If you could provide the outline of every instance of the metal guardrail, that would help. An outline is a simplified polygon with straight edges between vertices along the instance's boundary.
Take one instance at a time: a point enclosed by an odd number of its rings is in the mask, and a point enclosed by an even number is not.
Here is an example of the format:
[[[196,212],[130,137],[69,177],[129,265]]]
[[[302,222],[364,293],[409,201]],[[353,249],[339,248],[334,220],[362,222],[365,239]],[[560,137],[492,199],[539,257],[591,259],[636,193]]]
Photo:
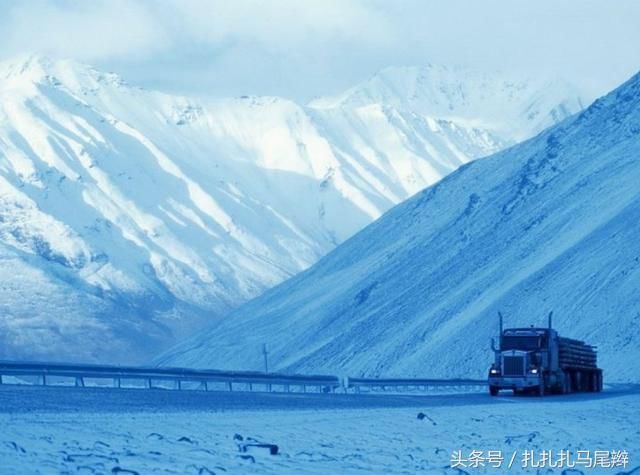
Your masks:
[[[183,389],[183,383],[197,383],[201,389],[210,390],[210,383],[224,383],[228,391],[236,389],[253,391],[254,389],[271,391],[278,390],[290,392],[293,388],[305,393],[308,387],[313,387],[322,392],[331,392],[342,386],[341,380],[336,376],[313,375],[290,375],[274,373],[265,373],[246,371],[225,371],[178,368],[132,367],[82,364],[23,362],[0,362],[0,384],[3,384],[3,376],[26,377],[35,375],[38,379],[38,384],[47,385],[52,383],[52,377],[72,379],[76,387],[84,387],[87,380],[109,380],[114,387],[123,387],[123,381],[142,381],[145,388],[157,387],[160,381],[173,381],[175,389]]]
[[[88,382],[97,380],[103,383],[97,386],[110,385],[117,388],[131,387],[132,382],[142,382],[144,388],[158,388],[171,389],[159,383],[173,382],[173,389],[184,389],[188,386],[206,391],[224,389],[229,390],[252,391],[307,392],[307,388],[312,388],[317,392],[334,392],[339,389],[345,392],[360,392],[364,390],[368,392],[385,391],[404,392],[427,391],[443,388],[484,388],[487,384],[487,380],[465,379],[420,379],[398,378],[360,378],[350,377],[342,379],[336,376],[322,375],[305,375],[270,373],[263,373],[255,371],[226,371],[160,367],[137,367],[83,364],[26,362],[0,361],[0,384],[7,384],[6,377],[10,376],[18,378],[36,377],[35,385],[73,385],[77,387],[86,387]]]
[[[397,392],[414,391],[429,391],[430,389],[451,388],[485,388],[487,385],[487,380],[468,379],[420,379],[398,378],[353,378],[349,377],[345,383],[345,387],[359,392],[365,388],[370,391],[393,391]]]

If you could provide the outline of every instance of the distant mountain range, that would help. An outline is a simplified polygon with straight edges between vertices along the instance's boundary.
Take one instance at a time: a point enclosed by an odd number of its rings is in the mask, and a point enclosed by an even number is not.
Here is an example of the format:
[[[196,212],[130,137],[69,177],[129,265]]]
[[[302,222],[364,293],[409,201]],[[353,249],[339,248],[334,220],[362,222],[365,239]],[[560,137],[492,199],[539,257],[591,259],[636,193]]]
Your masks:
[[[101,72],[80,63],[33,56],[0,63],[0,358],[40,358],[93,361],[139,362],[222,317],[246,301],[304,269],[395,205],[471,160],[494,153],[580,110],[583,104],[575,90],[559,82],[516,82],[494,75],[434,66],[386,70],[338,98],[318,100],[306,107],[276,96],[216,99],[177,97],[132,86],[115,74]]]
[[[522,144],[466,165],[391,210],[308,269],[233,312],[221,322],[171,350],[157,361],[163,364],[223,368],[260,369],[262,343],[269,348],[270,367],[279,371],[379,376],[484,377],[492,358],[489,341],[498,332],[497,311],[504,313],[507,326],[545,326],[547,313],[554,310],[554,325],[561,335],[582,339],[597,346],[606,381],[640,381],[637,362],[640,357],[640,172],[640,73],[590,107]]]
[[[430,117],[453,122],[459,126],[482,129],[498,137],[503,143],[512,144],[526,139],[585,107],[584,101],[577,92],[575,86],[561,79],[538,78],[534,80],[521,80],[473,70],[459,66],[449,67],[438,65],[429,65],[421,67],[386,68],[364,82],[336,97],[319,99],[312,102],[310,106],[320,108],[356,108],[378,104],[383,104],[404,111],[411,111],[423,117]]]

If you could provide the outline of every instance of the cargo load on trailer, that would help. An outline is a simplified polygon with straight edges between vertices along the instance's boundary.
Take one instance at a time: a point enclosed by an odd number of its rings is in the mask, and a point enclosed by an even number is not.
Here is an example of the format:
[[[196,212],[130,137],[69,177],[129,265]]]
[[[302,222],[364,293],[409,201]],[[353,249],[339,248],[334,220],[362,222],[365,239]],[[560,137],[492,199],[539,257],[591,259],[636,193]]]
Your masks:
[[[502,389],[509,389],[516,393],[532,392],[541,395],[555,393],[564,394],[574,392],[600,392],[603,387],[603,371],[597,365],[597,354],[596,347],[579,340],[562,337],[552,328],[552,313],[549,317],[548,328],[517,328],[503,329],[503,319],[500,313],[500,335],[498,347],[492,342],[495,359],[489,370],[488,381],[490,394],[496,396]]]

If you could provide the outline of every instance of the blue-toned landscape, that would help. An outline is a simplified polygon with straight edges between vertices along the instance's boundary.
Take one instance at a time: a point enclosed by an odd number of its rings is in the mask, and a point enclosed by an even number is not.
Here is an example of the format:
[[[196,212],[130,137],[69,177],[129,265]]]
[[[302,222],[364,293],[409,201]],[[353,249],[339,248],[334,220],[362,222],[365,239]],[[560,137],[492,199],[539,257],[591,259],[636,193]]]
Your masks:
[[[0,273],[0,474],[295,473],[462,473],[640,474],[640,72],[640,8],[633,2],[542,2],[533,4],[450,2],[234,2],[77,2],[9,0],[0,7]]]

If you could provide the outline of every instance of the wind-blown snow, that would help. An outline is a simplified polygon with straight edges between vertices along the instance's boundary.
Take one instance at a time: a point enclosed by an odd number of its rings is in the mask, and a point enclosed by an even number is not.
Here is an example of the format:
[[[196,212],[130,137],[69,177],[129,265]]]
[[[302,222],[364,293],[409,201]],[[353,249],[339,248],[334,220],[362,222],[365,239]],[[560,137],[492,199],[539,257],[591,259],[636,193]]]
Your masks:
[[[480,104],[470,113],[466,102],[460,104],[461,116],[438,116],[438,108],[425,112],[398,106],[384,93],[384,101],[329,107],[303,107],[285,99],[272,97],[248,97],[214,100],[177,97],[133,87],[115,74],[104,73],[74,62],[32,57],[0,64],[0,357],[52,358],[134,362],[148,357],[307,267],[390,208],[470,160],[496,151],[517,138],[488,126],[502,110],[495,109],[483,115]],[[548,124],[551,111],[561,107],[565,114],[580,109],[571,91],[539,89],[541,96],[559,98],[545,102],[541,114]],[[531,99],[529,89],[518,97],[518,107]],[[531,135],[537,130],[525,120],[518,124]],[[501,91],[488,85],[486,93],[495,97]]]
[[[319,261],[316,265],[238,309],[220,324],[178,346],[158,360],[171,365],[256,369],[262,364],[261,344],[268,345],[270,367],[280,371],[440,377],[484,376],[491,359],[489,339],[497,333],[497,311],[502,311],[509,326],[545,325],[548,311],[555,311],[554,323],[559,333],[597,345],[606,380],[640,380],[638,365],[640,333],[640,249],[637,242],[640,226],[640,74],[632,79],[582,112],[526,142],[466,166],[392,210]]]

